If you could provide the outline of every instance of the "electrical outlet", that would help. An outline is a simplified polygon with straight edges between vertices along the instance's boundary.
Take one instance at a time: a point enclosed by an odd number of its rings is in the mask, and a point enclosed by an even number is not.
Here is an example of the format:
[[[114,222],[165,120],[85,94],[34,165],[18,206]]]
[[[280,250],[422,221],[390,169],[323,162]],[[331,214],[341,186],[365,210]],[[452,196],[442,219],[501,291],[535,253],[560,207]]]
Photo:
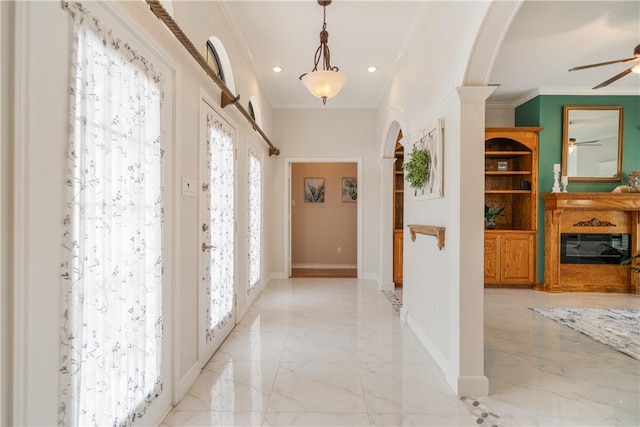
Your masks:
[[[342,253],[342,248],[338,246],[337,249],[337,253],[340,254]]]
[[[196,182],[194,179],[190,179],[183,176],[182,181],[182,195],[185,196],[195,197],[196,193]]]

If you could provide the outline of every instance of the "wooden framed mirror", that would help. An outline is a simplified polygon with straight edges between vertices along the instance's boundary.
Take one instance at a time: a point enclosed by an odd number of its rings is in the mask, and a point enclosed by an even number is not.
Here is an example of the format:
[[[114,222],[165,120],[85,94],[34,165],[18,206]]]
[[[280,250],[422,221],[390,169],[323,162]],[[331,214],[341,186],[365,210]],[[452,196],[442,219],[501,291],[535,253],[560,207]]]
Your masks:
[[[622,174],[623,120],[623,106],[590,106],[564,105],[563,112],[562,176],[567,176],[569,181],[580,182],[620,182]]]

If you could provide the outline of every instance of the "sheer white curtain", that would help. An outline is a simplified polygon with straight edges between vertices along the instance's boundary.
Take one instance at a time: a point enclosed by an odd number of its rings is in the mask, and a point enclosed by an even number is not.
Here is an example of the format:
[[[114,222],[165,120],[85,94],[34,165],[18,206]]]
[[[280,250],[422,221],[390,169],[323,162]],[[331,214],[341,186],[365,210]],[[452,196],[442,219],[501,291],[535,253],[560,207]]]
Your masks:
[[[248,293],[250,293],[257,287],[260,282],[261,264],[261,162],[260,156],[256,150],[249,148],[248,153],[248,255]]]
[[[74,18],[70,112],[70,134],[67,154],[68,160],[63,274],[64,304],[64,322],[61,338],[61,400],[59,408],[59,424],[78,426],[116,426],[132,424],[162,392],[160,377],[162,330],[162,225],[161,138],[160,117],[162,97],[159,75],[147,61],[123,42],[80,5],[69,3],[69,9]]]
[[[210,278],[208,287],[206,291],[209,303],[207,307],[207,331],[206,342],[212,341],[218,330],[223,328],[232,317],[234,293],[234,245],[235,223],[234,200],[234,135],[224,124],[209,114],[208,123],[207,157],[210,180],[209,186],[207,207],[209,220],[210,258],[206,273]]]

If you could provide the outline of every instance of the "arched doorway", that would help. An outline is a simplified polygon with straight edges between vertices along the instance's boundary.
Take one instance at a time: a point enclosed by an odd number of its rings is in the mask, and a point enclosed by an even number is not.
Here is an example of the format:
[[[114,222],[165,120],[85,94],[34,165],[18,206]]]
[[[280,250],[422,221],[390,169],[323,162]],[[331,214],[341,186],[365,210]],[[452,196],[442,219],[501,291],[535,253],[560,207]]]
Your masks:
[[[403,235],[403,223],[396,224],[396,218],[401,219],[404,215],[404,198],[402,193],[395,189],[403,189],[404,179],[398,172],[402,172],[402,168],[396,170],[398,159],[396,155],[396,148],[399,144],[402,148],[409,137],[408,126],[403,112],[399,109],[392,109],[391,119],[386,127],[387,131],[382,142],[381,153],[381,240],[379,280],[379,287],[383,290],[395,290],[394,273],[394,235]],[[402,200],[402,214],[396,208],[396,197]],[[403,247],[403,241],[395,243]],[[397,228],[399,233],[394,232]],[[400,272],[404,268],[400,267]],[[403,153],[401,158],[405,157]]]
[[[401,129],[398,133],[394,151],[394,155],[395,161],[393,171],[393,267],[393,282],[396,287],[401,287],[403,280],[403,248],[404,200],[404,172],[403,168],[404,158],[404,147],[401,142],[403,135]]]

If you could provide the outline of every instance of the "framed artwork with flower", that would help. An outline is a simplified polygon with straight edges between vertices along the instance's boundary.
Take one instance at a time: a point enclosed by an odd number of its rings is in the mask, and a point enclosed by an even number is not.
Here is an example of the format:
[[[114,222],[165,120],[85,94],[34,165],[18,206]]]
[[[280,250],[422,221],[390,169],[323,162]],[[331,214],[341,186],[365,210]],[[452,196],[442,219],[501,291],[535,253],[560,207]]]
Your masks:
[[[342,178],[342,203],[356,203],[358,194],[357,189],[357,178]]]

